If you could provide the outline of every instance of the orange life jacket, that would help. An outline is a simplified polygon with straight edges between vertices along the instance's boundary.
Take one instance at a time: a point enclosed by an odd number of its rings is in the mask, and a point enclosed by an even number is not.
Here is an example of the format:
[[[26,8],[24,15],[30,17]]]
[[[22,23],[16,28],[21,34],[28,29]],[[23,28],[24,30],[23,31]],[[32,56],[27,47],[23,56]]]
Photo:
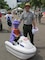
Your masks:
[[[19,35],[20,33],[19,29],[14,29],[14,33],[15,35]]]

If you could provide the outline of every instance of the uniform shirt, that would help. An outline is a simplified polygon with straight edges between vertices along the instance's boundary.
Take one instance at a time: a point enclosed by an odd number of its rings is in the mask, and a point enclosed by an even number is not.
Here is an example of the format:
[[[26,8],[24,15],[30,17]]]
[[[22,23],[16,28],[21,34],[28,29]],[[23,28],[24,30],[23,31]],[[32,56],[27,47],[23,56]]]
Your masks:
[[[25,25],[29,25],[33,23],[32,22],[34,19],[35,18],[33,13],[29,11],[29,12],[24,11],[21,15],[20,20],[23,20],[23,22]]]

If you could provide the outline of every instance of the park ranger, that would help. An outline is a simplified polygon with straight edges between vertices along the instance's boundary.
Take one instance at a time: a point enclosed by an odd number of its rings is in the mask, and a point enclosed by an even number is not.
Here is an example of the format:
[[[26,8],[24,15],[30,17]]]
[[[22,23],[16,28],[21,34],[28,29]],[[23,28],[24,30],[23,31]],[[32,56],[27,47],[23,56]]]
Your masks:
[[[34,28],[36,27],[35,16],[34,15],[30,10],[31,5],[28,3],[26,3],[24,9],[23,13],[21,14],[20,21],[24,20],[23,21],[24,25],[23,23],[23,33],[26,38],[28,33],[29,33],[31,43],[34,44],[33,39],[34,39],[34,35],[32,33],[32,26],[33,24]]]

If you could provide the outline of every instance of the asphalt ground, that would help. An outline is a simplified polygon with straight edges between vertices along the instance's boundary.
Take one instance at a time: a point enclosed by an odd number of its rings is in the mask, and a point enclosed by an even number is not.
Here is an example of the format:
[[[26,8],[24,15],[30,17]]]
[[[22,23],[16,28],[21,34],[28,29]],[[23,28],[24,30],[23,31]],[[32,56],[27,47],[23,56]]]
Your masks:
[[[29,59],[30,60],[45,60],[45,18],[42,18],[41,22],[42,20],[42,23],[40,25],[37,21],[37,25],[39,29],[39,31],[35,34],[34,39],[34,43],[37,49],[37,52],[35,56]],[[5,47],[5,41],[8,40],[9,40],[10,36],[10,32],[7,31],[8,27],[6,23],[6,21],[3,15],[2,20],[3,26],[3,30],[4,31],[0,32],[0,60],[17,60],[19,59],[8,52],[7,51]],[[23,23],[23,22],[22,22],[19,27],[22,32],[23,30],[22,31]],[[19,19],[18,18],[17,16],[14,16],[14,20],[15,18]],[[28,35],[28,37],[29,37],[29,36]]]

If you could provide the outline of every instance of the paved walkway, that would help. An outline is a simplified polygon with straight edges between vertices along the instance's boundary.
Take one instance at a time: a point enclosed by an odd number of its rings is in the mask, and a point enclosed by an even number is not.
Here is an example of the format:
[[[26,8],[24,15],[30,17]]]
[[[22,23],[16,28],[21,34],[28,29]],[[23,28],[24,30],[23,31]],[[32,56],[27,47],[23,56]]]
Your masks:
[[[37,25],[39,29],[38,33],[36,34],[35,35],[34,41],[35,45],[37,48],[37,52],[35,56],[32,58],[28,60],[45,60],[45,18],[42,19],[42,24],[37,23]],[[4,32],[0,32],[0,60],[17,60],[17,58],[11,54],[6,51],[4,42],[7,40],[9,40],[10,34],[10,33],[3,31]],[[6,31],[7,28],[6,21],[3,16],[2,20],[3,24],[3,27]],[[19,27],[22,32],[22,25],[19,26],[21,27]],[[22,23],[21,22],[21,24],[22,24]]]

